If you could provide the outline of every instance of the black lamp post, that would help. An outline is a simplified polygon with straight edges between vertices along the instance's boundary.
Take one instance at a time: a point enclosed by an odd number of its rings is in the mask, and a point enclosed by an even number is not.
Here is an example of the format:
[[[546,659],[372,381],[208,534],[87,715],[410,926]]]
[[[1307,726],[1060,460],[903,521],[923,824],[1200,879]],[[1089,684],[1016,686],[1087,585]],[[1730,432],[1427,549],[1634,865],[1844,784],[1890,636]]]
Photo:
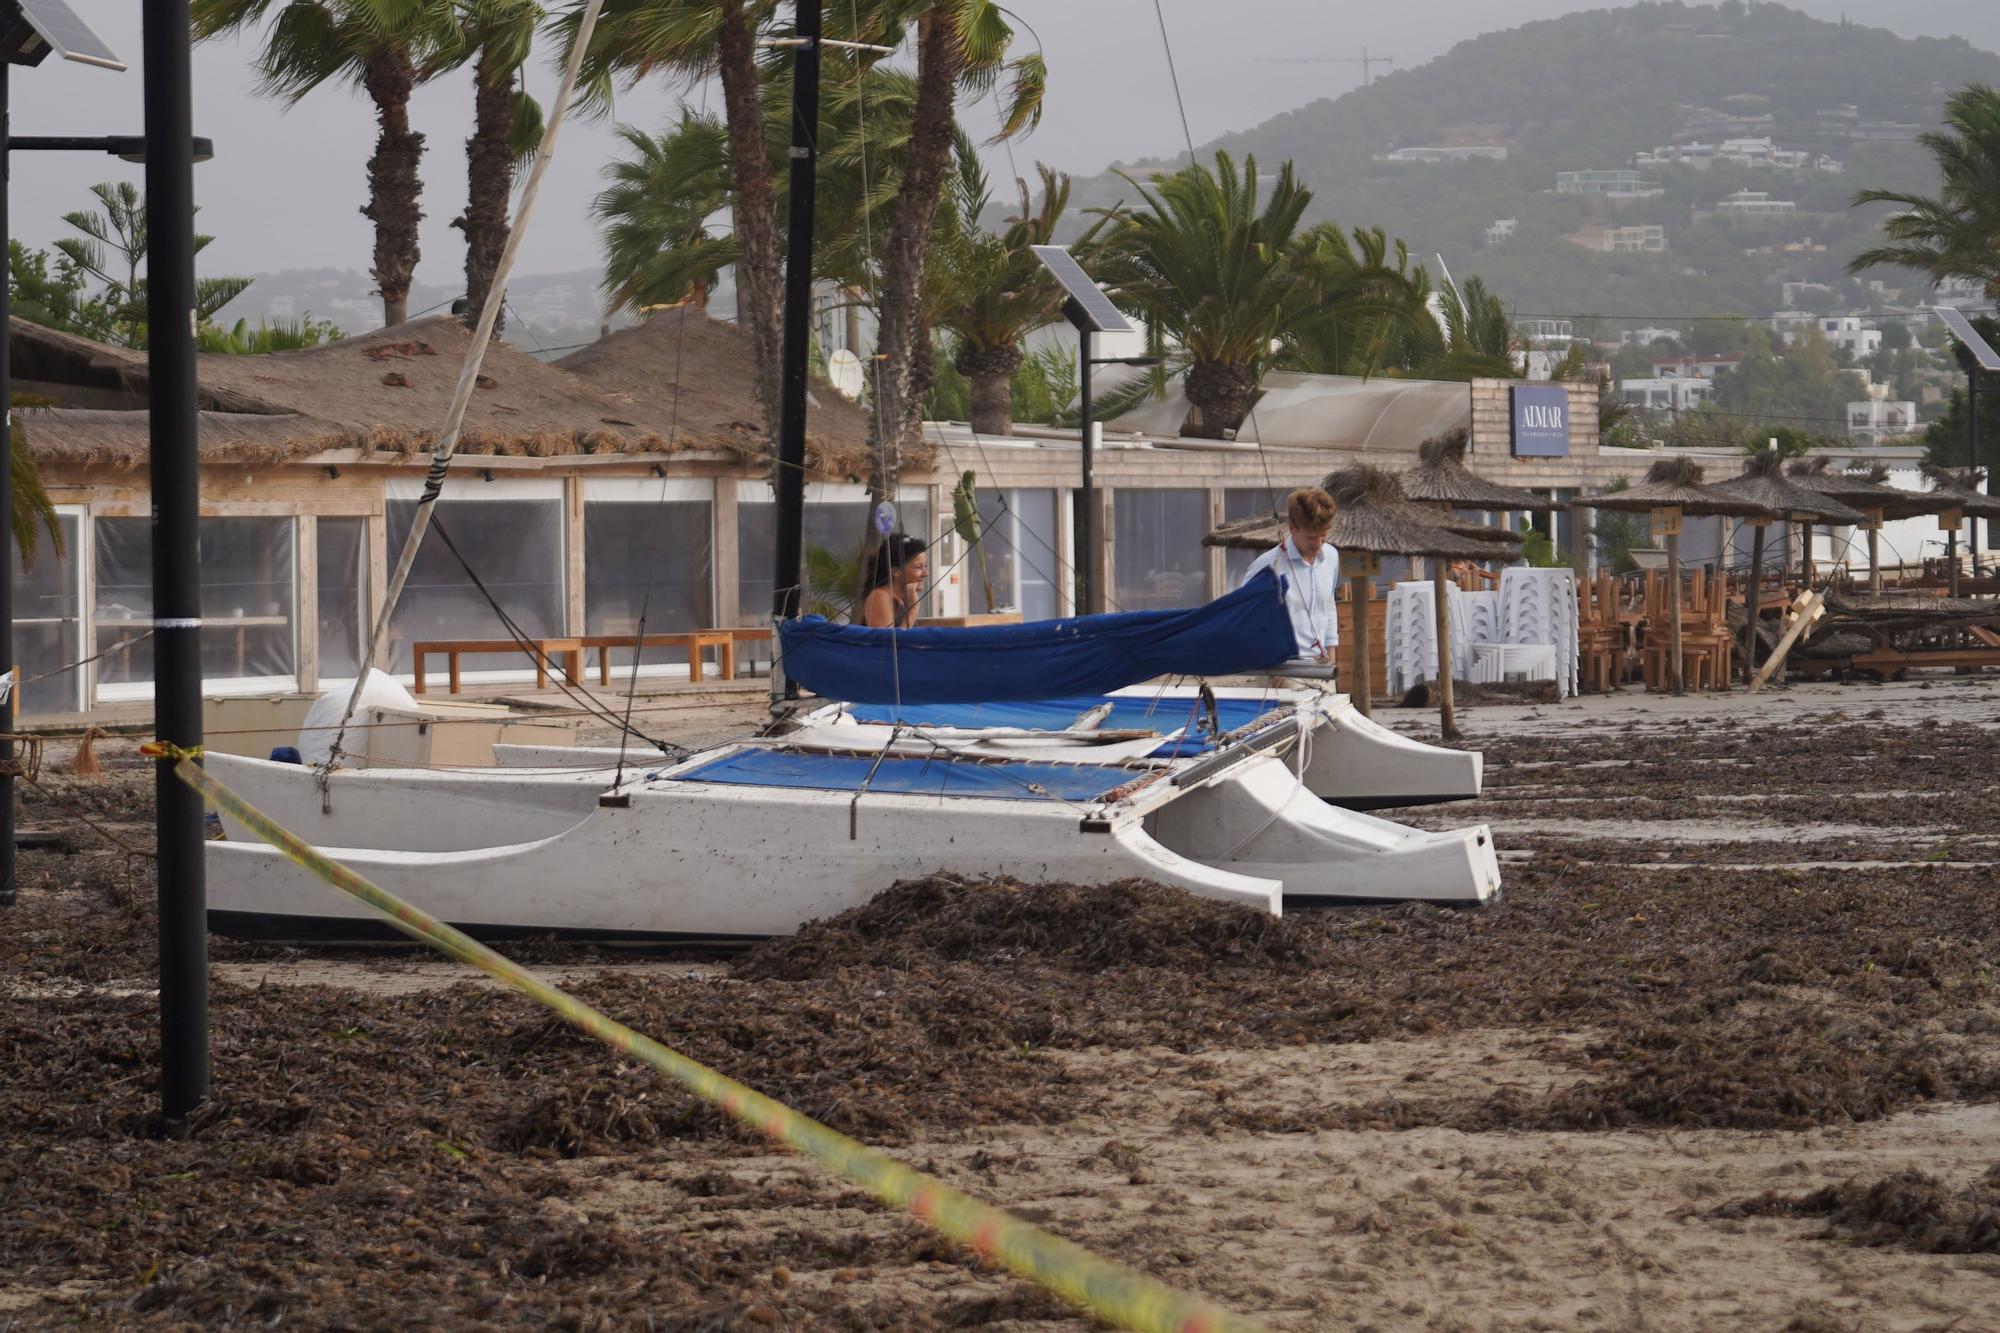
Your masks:
[[[0,143],[9,146],[11,66],[37,66],[50,55],[121,72],[126,66],[58,0],[0,0]],[[11,316],[11,275],[0,283],[0,411],[4,411],[8,454],[0,460],[0,547],[0,567],[5,576],[0,578],[0,672],[15,669],[13,578],[11,366],[8,338]],[[12,907],[17,895],[15,819],[14,749],[10,724],[0,726],[0,907]],[[7,200],[10,153],[0,151],[0,254],[10,232]],[[20,683],[13,681],[7,700]]]

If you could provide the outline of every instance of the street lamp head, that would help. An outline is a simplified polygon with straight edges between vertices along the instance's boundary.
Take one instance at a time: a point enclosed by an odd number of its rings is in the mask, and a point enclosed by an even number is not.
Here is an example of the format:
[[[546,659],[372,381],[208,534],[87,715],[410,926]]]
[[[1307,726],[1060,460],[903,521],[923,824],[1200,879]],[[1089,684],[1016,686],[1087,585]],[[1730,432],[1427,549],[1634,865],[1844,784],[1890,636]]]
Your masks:
[[[128,68],[101,38],[88,28],[63,0],[0,0],[0,57],[9,63],[27,66],[39,65],[52,53],[64,59],[121,72]]]
[[[146,145],[144,136],[112,136],[106,140],[106,151],[128,162],[143,164],[147,160]],[[192,154],[194,163],[204,163],[214,159],[213,140],[203,136],[193,136],[192,141]]]

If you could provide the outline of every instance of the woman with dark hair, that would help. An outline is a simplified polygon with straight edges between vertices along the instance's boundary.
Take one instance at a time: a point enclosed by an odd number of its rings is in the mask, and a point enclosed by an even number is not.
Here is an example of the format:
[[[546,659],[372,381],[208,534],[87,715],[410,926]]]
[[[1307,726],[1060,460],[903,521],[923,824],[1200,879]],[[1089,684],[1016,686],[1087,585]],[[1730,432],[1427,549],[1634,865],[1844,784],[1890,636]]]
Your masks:
[[[926,544],[921,540],[903,533],[894,533],[885,537],[877,552],[868,588],[862,606],[862,623],[869,627],[882,628],[893,627],[905,628],[913,626],[927,573]]]

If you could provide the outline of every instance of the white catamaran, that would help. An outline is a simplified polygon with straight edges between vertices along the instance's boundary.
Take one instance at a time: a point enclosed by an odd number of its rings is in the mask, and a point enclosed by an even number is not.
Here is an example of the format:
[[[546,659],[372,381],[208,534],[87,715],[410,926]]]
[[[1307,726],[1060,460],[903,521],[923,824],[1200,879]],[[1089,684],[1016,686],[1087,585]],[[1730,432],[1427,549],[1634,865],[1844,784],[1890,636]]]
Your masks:
[[[1456,799],[1478,794],[1479,756],[1421,745],[1359,717],[1343,697],[1302,690],[1215,689],[1221,734],[1199,735],[1191,722],[1207,712],[1196,688],[1128,689],[1106,697],[1112,712],[1095,731],[979,725],[982,705],[956,710],[959,724],[871,722],[880,711],[829,704],[788,736],[731,743],[652,769],[608,794],[617,750],[496,746],[502,766],[482,773],[357,769],[332,772],[324,793],[313,768],[224,755],[207,759],[219,778],[336,859],[454,924],[488,937],[528,934],[724,943],[780,934],[866,901],[896,879],[942,872],[1096,884],[1137,876],[1275,913],[1291,907],[1414,900],[1468,906],[1491,902],[1501,889],[1497,858],[1485,825],[1428,834],[1350,808]],[[388,931],[348,899],[226,819],[223,838],[209,843],[211,920],[221,933],[280,938],[366,939]]]

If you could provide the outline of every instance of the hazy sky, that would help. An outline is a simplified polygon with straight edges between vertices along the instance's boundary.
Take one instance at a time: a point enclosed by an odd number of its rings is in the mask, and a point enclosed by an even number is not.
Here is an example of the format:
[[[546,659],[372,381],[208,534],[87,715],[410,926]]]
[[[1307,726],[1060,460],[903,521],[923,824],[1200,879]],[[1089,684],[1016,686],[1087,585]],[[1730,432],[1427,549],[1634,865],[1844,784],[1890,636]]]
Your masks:
[[[203,273],[252,273],[290,267],[367,268],[372,232],[359,211],[375,129],[366,97],[338,88],[322,89],[288,111],[254,93],[248,46],[221,42],[196,50],[196,131],[217,141],[217,160],[196,169],[203,228],[218,238],[202,258]],[[1413,67],[1488,29],[1604,6],[1568,0],[1411,0],[1396,6],[1347,0],[1161,0],[1195,143],[1359,84],[1359,65],[1272,60],[1276,57],[1389,55],[1398,69]],[[1183,137],[1151,0],[1010,0],[1010,7],[1042,43],[1051,73],[1043,128],[1013,149],[1023,175],[1037,159],[1083,174],[1113,162],[1180,151]],[[123,74],[53,62],[13,74],[13,129],[16,134],[136,133],[141,127],[138,0],[71,0],[78,11],[134,68]],[[612,119],[568,122],[520,259],[524,274],[594,267],[599,258],[588,211],[602,164],[614,151],[613,118],[658,129],[672,115],[681,91],[656,84],[622,95]],[[463,270],[462,242],[449,225],[465,198],[463,143],[470,121],[469,76],[460,75],[419,90],[412,117],[427,136],[421,281],[449,283]],[[13,234],[37,246],[67,232],[60,215],[83,204],[88,185],[103,179],[140,179],[140,169],[103,156],[17,154],[11,195]],[[1845,15],[1911,36],[1962,34],[1988,49],[2000,49],[2000,3],[1984,0],[1800,0],[1797,6],[1827,19]],[[535,92],[551,95],[558,73],[542,64],[530,74]]]

